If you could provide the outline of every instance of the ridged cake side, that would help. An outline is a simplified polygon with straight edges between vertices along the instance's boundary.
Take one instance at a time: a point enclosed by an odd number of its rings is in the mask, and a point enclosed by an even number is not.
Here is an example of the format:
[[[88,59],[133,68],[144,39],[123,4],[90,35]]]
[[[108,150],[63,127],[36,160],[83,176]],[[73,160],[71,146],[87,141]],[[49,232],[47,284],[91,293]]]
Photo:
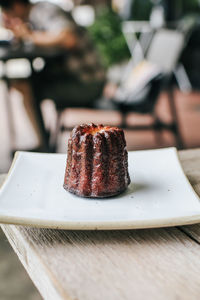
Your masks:
[[[89,125],[81,125],[74,128],[68,143],[68,155],[64,183],[64,188],[69,191],[79,196],[90,197],[109,197],[120,193],[126,189],[130,182],[130,178],[128,172],[128,165],[126,143],[123,130],[115,127],[105,127],[102,125],[97,125],[91,124]]]

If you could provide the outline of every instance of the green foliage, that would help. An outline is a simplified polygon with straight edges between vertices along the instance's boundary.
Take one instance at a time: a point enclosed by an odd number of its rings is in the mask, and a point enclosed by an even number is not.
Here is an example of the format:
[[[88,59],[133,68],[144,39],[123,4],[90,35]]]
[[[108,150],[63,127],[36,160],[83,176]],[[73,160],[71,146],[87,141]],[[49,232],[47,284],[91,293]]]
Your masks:
[[[130,53],[121,29],[121,21],[118,15],[114,13],[111,9],[103,8],[99,13],[93,25],[89,27],[89,31],[92,38],[102,57],[105,67],[109,67],[111,65],[119,62],[130,57]]]

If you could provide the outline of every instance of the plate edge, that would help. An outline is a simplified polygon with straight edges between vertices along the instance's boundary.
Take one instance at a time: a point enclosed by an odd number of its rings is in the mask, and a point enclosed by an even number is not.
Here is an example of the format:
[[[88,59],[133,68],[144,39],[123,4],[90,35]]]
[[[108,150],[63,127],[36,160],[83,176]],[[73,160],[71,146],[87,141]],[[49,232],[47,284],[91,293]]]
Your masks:
[[[28,221],[24,218],[13,217],[11,222],[11,217],[5,216],[0,216],[0,224],[6,224],[19,225],[38,228],[64,229],[65,230],[118,230],[139,229],[154,228],[169,227],[189,225],[200,223],[200,214],[190,216],[186,216],[180,217],[176,217],[169,219],[159,219],[152,221],[146,221],[142,220],[131,222],[132,221],[122,222],[91,222],[66,222],[50,221],[52,220],[47,221],[35,220],[33,219]]]

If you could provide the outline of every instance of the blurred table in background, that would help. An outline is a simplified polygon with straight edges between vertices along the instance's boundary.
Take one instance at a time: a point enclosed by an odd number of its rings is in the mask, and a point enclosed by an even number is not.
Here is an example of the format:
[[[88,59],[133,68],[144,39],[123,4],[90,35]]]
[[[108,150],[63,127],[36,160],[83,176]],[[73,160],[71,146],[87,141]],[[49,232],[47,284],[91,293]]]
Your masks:
[[[98,300],[106,299],[113,300],[122,299],[131,300],[148,299],[157,300],[180,299],[199,299],[200,289],[200,225],[195,225],[167,228],[139,230],[89,231],[72,231],[32,228],[10,225],[0,225],[23,265],[44,299],[53,300],[57,299]],[[178,152],[184,171],[196,192],[200,195],[200,149]]]
[[[36,47],[34,45],[30,44],[22,44],[21,46],[11,45],[6,47],[0,46],[0,60],[5,62],[6,61],[10,59],[16,59],[25,58],[31,61],[37,57],[41,57],[45,59],[50,59],[54,58],[59,57],[64,54],[66,54],[66,51],[60,50],[56,48],[52,48]]]
[[[6,84],[7,88],[7,92],[5,96],[6,100],[8,120],[10,134],[11,148],[11,154],[15,150],[13,145],[14,135],[14,128],[10,101],[9,97],[9,93],[11,85],[11,81],[16,79],[17,80],[24,79],[28,81],[31,86],[33,93],[33,97],[35,98],[34,91],[35,93],[35,89],[33,85],[33,79],[45,64],[60,58],[66,55],[66,51],[60,49],[54,48],[47,48],[35,47],[31,44],[24,44],[16,46],[15,44],[11,44],[6,46],[0,46],[0,60],[2,63],[2,73],[0,77]],[[25,76],[17,75],[16,77],[8,74],[7,65],[10,61],[15,60],[19,60],[24,58],[29,64],[28,71],[26,67]],[[44,151],[49,151],[49,134],[45,128],[40,105],[41,104],[37,101],[34,102],[40,129],[43,141],[43,145]]]

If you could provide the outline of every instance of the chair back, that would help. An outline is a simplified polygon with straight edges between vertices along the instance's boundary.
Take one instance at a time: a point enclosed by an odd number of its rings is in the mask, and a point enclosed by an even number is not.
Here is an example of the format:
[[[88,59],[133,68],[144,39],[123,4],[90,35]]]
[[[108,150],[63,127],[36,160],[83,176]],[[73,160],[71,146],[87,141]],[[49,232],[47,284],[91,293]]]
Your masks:
[[[167,74],[172,73],[175,68],[184,47],[184,35],[182,32],[175,30],[166,29],[162,29],[158,31],[157,31],[154,36],[152,40],[152,42],[147,53],[147,57],[146,58],[148,61],[153,63],[160,67],[163,72]]]
[[[175,69],[181,54],[184,47],[185,38],[184,33],[176,30],[164,29],[159,29],[155,34],[153,38],[150,46],[147,52],[146,61],[151,65],[157,69],[157,74],[156,72],[145,81],[145,76],[141,77],[144,84],[140,86],[140,91],[139,88],[135,94],[135,86],[136,82],[132,79],[129,84],[129,89],[126,88],[124,81],[122,86],[119,87],[119,98],[115,98],[115,102],[118,103],[119,108],[123,112],[132,111],[145,113],[149,113],[153,112],[156,103],[162,90],[169,84],[172,74]]]

